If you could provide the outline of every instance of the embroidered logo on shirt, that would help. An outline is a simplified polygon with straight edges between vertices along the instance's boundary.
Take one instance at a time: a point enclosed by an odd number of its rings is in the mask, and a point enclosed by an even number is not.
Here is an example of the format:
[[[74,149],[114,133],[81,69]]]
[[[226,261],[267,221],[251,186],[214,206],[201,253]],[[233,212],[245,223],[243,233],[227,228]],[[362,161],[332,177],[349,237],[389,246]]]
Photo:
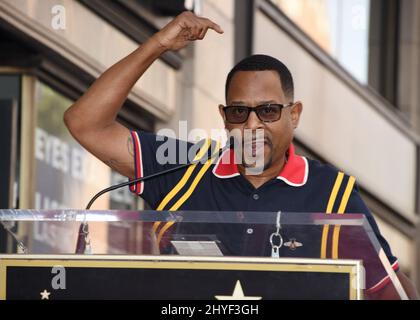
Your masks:
[[[299,247],[302,247],[303,245],[302,243],[298,242],[295,238],[291,238],[289,242],[284,243],[284,246],[289,247],[289,249],[294,251],[295,250]]]

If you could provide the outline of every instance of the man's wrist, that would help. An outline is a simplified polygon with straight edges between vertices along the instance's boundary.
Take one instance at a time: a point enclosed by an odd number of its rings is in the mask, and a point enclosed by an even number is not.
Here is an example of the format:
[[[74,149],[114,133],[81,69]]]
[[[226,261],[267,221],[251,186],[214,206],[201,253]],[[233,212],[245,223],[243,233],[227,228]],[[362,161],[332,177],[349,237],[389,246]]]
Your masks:
[[[156,35],[153,35],[153,36],[149,38],[147,42],[150,44],[157,53],[162,54],[169,50],[169,49],[160,42]]]

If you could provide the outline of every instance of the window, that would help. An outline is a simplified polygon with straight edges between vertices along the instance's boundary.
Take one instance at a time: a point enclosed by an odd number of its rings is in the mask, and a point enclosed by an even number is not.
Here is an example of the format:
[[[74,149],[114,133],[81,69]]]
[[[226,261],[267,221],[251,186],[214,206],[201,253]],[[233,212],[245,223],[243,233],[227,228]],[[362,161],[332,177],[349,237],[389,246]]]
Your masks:
[[[35,195],[35,208],[42,209],[72,208],[77,209],[83,209],[89,198],[98,190],[110,184],[110,170],[86,151],[72,138],[63,122],[63,115],[65,111],[73,102],[58,94],[44,84],[37,82],[35,96],[37,115],[35,133],[35,157],[36,163],[35,172],[36,176]],[[95,207],[103,209],[109,208],[109,195],[99,200]]]
[[[63,121],[63,114],[73,102],[38,80],[35,87],[36,126],[35,131],[35,208],[44,210],[53,209],[84,209],[91,198],[100,190],[113,184],[128,180],[111,169],[83,148],[70,134]],[[51,221],[47,223],[43,222],[35,222],[30,229],[27,244],[30,253],[74,253],[78,227],[79,223],[60,223]],[[136,224],[128,225],[116,222],[107,223],[99,222],[90,222],[90,229],[92,245],[95,253],[123,252],[134,243],[138,242],[135,237],[133,241],[127,236],[132,234],[137,235],[134,231],[138,228]],[[103,195],[93,204],[93,209],[131,209],[136,208],[138,199],[130,193],[129,188],[127,187]]]
[[[351,74],[360,82],[363,84],[368,84],[369,39],[370,0],[268,0],[280,9],[297,25],[321,47],[334,58]]]

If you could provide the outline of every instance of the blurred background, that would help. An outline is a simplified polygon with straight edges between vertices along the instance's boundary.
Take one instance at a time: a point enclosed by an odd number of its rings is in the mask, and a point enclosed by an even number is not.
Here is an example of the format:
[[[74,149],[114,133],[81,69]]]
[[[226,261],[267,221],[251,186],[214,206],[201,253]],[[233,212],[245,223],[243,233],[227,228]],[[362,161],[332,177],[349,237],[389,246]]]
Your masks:
[[[129,53],[182,11],[189,10],[209,18],[221,25],[225,32],[221,37],[210,31],[204,41],[199,41],[178,52],[169,52],[156,61],[134,88],[119,115],[119,121],[129,127],[150,131],[168,128],[178,131],[179,121],[187,121],[188,129],[201,128],[208,131],[224,127],[216,107],[224,101],[224,87],[226,75],[236,62],[250,54],[265,53],[280,59],[289,67],[295,79],[295,99],[303,102],[304,110],[295,141],[298,153],[331,164],[357,177],[363,198],[375,216],[382,232],[399,258],[401,269],[412,278],[420,290],[420,253],[419,194],[420,95],[420,1],[412,0],[153,0],[0,0],[0,176],[0,207],[49,209],[62,208],[83,209],[91,196],[102,188],[125,179],[87,153],[69,134],[62,121],[63,113],[92,83],[102,72]],[[98,209],[143,209],[145,204],[130,194],[128,188],[105,195],[94,206]],[[125,225],[116,223],[100,234],[108,252],[118,253],[120,244],[135,238],[139,231]],[[33,247],[51,245],[47,240],[67,232],[56,227],[49,230],[17,230]],[[0,252],[13,250],[11,242],[4,231],[0,230]],[[113,242],[107,237],[111,232],[115,236]]]

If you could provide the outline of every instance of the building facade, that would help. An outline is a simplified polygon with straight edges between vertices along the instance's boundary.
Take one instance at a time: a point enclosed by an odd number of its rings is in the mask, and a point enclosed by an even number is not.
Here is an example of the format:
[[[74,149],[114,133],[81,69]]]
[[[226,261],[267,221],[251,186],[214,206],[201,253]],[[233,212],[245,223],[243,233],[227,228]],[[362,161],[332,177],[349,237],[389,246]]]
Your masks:
[[[148,1],[126,0],[0,0],[0,91],[2,127],[2,149],[7,156],[0,161],[3,170],[1,208],[35,208],[42,209],[69,208],[82,209],[95,191],[124,179],[85,151],[71,138],[62,121],[63,113],[92,83],[103,71],[128,54],[187,6],[220,24],[225,32],[223,37],[209,31],[207,38],[177,52],[169,52],[156,61],[134,87],[119,115],[119,120],[128,127],[151,131],[170,128],[178,132],[180,121],[186,121],[189,129],[199,128],[207,132],[224,127],[217,110],[217,105],[224,102],[224,85],[226,76],[232,66],[243,57],[255,53],[270,54],[281,60],[290,68],[295,80],[295,97],[303,103],[304,109],[300,125],[296,133],[296,147],[301,154],[330,163],[356,177],[364,199],[376,217],[381,230],[400,260],[401,268],[420,286],[419,162],[420,128],[420,5],[417,0],[232,0],[176,1]],[[145,204],[129,195],[128,189],[106,195],[94,207],[99,209],[143,208]],[[38,226],[31,236],[28,230],[17,231],[36,248],[42,248],[44,230]],[[140,232],[115,223],[112,230],[101,230],[99,237],[106,243],[111,232],[119,232],[129,238]],[[98,249],[107,252],[121,252],[117,242]],[[13,250],[9,241],[3,242],[2,250]],[[141,252],[141,248],[132,248],[132,252]],[[1,233],[2,241],[8,237]],[[68,233],[70,239],[76,235]]]

